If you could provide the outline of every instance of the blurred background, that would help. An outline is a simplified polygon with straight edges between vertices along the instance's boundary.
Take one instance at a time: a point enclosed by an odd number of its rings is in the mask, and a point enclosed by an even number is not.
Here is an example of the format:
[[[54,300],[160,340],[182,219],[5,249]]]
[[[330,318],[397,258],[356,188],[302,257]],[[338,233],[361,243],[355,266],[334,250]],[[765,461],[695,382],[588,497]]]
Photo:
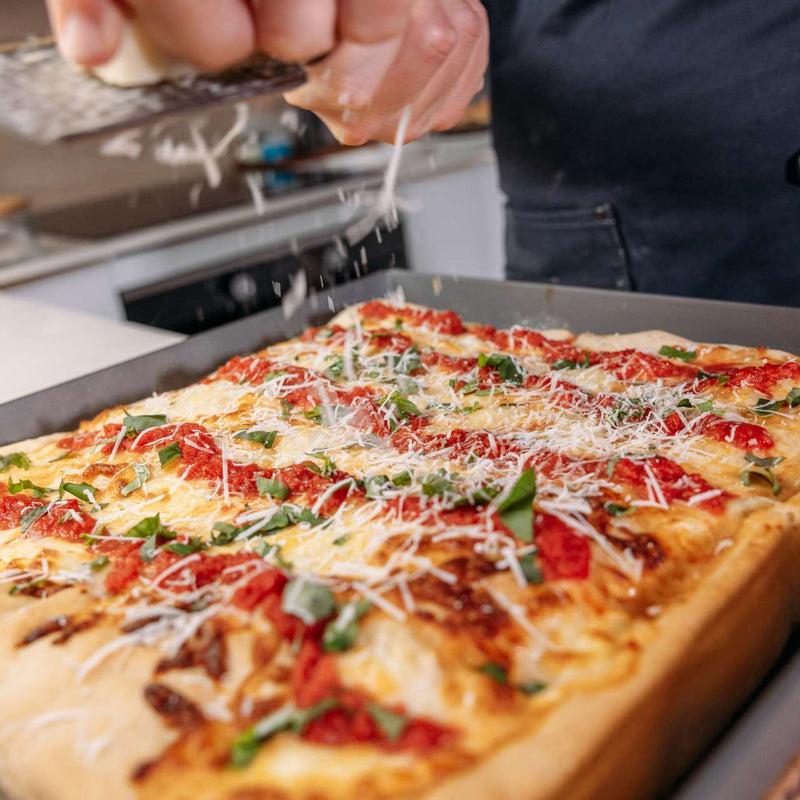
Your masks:
[[[103,138],[71,144],[39,146],[0,131],[0,292],[13,297],[188,334],[201,331],[281,303],[292,278],[302,269],[310,291],[349,280],[365,272],[394,267],[432,273],[503,277],[502,205],[490,135],[488,97],[478,97],[457,129],[404,147],[399,190],[400,224],[373,232],[360,241],[348,244],[344,232],[365,213],[364,195],[379,189],[392,148],[384,144],[342,149],[312,114],[292,109],[278,98],[250,103],[247,127],[221,159],[222,175],[218,186],[210,186],[202,164],[166,165],[153,156],[159,142],[168,136],[178,145],[191,142],[187,118],[178,118],[159,128],[138,131],[122,139]],[[43,3],[38,0],[1,0],[0,41],[11,41],[50,31]],[[236,122],[236,110],[228,107],[203,118],[202,135],[213,146]]]

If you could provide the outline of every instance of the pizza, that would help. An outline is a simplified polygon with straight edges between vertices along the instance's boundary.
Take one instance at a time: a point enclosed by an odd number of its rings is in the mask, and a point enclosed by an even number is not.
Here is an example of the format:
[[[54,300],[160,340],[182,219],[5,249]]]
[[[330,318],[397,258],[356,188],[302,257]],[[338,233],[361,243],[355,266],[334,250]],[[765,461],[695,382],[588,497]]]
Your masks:
[[[393,299],[354,305],[325,325],[254,354],[233,358],[197,384],[101,412],[75,430],[0,449],[0,784],[11,799],[322,800],[345,798],[646,798],[664,792],[753,689],[781,649],[797,616],[800,465],[800,360],[779,351],[697,343],[663,332],[608,336],[469,324],[454,312],[429,309]]]

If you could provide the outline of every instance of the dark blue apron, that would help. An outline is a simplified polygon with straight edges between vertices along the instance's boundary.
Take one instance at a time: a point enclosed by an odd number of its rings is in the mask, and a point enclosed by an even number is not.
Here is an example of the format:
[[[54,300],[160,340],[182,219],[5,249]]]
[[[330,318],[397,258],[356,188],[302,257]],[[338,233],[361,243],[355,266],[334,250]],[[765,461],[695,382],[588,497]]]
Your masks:
[[[485,0],[492,27],[492,87],[495,143],[499,155],[502,187],[507,195],[507,274],[511,278],[800,306],[800,187],[792,182],[800,171],[795,154],[800,147],[800,6],[796,0]]]

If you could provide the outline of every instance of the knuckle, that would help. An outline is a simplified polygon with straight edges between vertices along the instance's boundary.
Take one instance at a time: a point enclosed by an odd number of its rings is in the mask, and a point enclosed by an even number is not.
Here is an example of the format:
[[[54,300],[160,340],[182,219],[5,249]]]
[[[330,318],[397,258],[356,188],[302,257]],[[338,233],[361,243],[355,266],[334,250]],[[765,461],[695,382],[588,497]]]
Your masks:
[[[426,62],[436,65],[444,61],[456,45],[457,41],[457,33],[453,27],[438,16],[434,16],[426,9],[415,11],[410,22],[409,34],[419,47],[421,56]]]
[[[481,5],[477,6],[470,2],[462,2],[454,14],[454,23],[459,32],[465,36],[472,39],[477,39],[485,29],[486,21],[485,11]]]

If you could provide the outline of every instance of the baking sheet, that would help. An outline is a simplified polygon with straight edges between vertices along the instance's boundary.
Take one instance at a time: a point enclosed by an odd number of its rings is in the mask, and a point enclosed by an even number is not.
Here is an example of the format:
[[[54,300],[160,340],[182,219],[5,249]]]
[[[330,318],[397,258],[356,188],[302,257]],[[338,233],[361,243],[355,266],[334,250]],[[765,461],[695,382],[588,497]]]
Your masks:
[[[0,406],[0,445],[70,428],[107,407],[134,401],[153,392],[179,388],[201,377],[233,355],[249,352],[300,333],[309,325],[320,325],[348,304],[382,296],[400,290],[409,301],[441,308],[452,308],[471,321],[506,326],[517,323],[541,327],[562,327],[604,334],[663,328],[695,340],[766,346],[800,353],[800,309],[771,307],[546,285],[433,276],[390,270],[312,296],[287,320],[280,309],[273,309],[190,338],[185,342]],[[754,800],[770,787],[800,744],[800,657],[792,659],[700,767],[684,781],[673,800]]]

